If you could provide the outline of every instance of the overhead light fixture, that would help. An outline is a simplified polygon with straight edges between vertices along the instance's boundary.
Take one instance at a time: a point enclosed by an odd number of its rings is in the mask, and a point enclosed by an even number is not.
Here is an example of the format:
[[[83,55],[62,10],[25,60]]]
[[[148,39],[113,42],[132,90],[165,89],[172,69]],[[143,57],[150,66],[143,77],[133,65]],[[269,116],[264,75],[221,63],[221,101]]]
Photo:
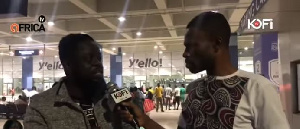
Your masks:
[[[156,45],[155,44],[154,49],[157,49],[159,47]]]
[[[32,41],[33,39],[31,37],[27,37],[26,40],[28,42]]]
[[[123,53],[123,55],[126,55],[126,53]]]
[[[137,32],[136,34],[137,36],[141,36],[143,34],[141,32]]]
[[[40,49],[39,54],[43,54],[44,53],[42,49],[41,51]]]
[[[238,53],[241,55],[242,53],[243,52]]]
[[[112,48],[113,51],[117,50],[115,49],[117,48]]]
[[[14,52],[12,51],[10,51],[9,54],[10,56],[14,56]]]
[[[122,16],[117,19],[121,22],[123,22],[127,19]]]
[[[159,54],[163,54],[163,51],[159,51]]]
[[[51,26],[55,25],[54,22],[48,22],[48,25]]]
[[[245,47],[244,50],[248,50],[248,47]]]
[[[254,44],[254,42],[251,43]]]
[[[59,56],[56,55],[53,57],[57,58]]]

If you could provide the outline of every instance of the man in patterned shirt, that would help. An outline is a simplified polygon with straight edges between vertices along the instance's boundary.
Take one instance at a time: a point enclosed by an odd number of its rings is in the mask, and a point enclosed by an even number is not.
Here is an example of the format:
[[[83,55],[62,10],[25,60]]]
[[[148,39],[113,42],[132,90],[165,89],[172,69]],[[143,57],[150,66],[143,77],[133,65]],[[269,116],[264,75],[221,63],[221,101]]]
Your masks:
[[[276,87],[268,80],[261,76],[239,70],[232,65],[230,60],[229,39],[230,41],[231,32],[230,27],[225,17],[221,13],[208,12],[204,12],[192,19],[192,20],[187,26],[188,31],[185,36],[185,42],[184,40],[185,49],[183,56],[185,59],[186,67],[193,73],[197,73],[206,70],[208,76],[196,80],[189,84],[187,91],[188,95],[183,105],[183,109],[181,114],[178,128],[183,129],[288,129],[290,128],[285,115],[283,111],[278,92],[276,91]],[[138,120],[142,126],[146,127],[146,129],[160,129],[163,128],[148,117],[139,113],[139,111],[135,110]],[[125,103],[123,104],[134,109],[138,109],[136,106],[130,103]]]

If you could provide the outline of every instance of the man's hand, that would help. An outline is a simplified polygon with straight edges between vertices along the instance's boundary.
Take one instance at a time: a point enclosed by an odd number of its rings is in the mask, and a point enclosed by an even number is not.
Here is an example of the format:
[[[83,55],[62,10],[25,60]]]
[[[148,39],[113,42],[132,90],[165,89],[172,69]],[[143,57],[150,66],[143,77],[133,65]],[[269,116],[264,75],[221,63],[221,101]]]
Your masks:
[[[131,102],[125,102],[121,103],[121,104],[126,107],[134,113],[135,117],[135,118],[140,126],[144,126],[144,125],[150,118],[139,109],[139,107]],[[123,120],[123,121],[128,122],[132,122],[134,117],[128,110],[119,110],[118,112]]]
[[[123,110],[119,110],[119,113],[122,119],[126,122],[132,122],[135,116],[136,123],[137,122],[142,127],[144,127],[146,129],[164,129],[163,127],[151,119],[143,112],[139,109],[139,107],[131,102],[123,102],[122,105],[126,107],[134,113],[134,116],[128,111]]]

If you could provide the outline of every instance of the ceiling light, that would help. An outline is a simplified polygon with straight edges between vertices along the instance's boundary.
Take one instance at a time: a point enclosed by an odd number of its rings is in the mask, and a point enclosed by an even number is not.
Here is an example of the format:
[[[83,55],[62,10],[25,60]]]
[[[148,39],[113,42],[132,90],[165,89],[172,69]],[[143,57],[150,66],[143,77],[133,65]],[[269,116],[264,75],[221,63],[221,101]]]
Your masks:
[[[159,47],[156,45],[155,44],[154,49],[157,49]]]
[[[56,55],[53,57],[57,58],[59,56]]]
[[[43,54],[44,53],[42,49],[41,51],[40,49],[39,54]]]
[[[163,52],[161,51],[159,51],[159,54],[163,54]]]
[[[10,51],[9,54],[10,56],[14,56],[14,52],[12,51]]]
[[[244,50],[248,50],[248,47],[245,47]]]
[[[48,25],[51,26],[55,25],[54,22],[48,22]]]
[[[238,53],[241,55],[242,53],[243,52]]]
[[[117,19],[121,22],[123,22],[127,19],[125,18],[121,16],[122,17],[120,17]]]
[[[117,50],[115,49],[117,48],[112,48],[113,51]]]
[[[33,39],[31,37],[27,37],[26,40],[28,42],[32,41]]]
[[[143,34],[141,32],[137,32],[136,34],[137,36],[141,36]]]
[[[254,44],[254,42],[251,43]]]
[[[123,53],[123,55],[126,55],[126,53]]]

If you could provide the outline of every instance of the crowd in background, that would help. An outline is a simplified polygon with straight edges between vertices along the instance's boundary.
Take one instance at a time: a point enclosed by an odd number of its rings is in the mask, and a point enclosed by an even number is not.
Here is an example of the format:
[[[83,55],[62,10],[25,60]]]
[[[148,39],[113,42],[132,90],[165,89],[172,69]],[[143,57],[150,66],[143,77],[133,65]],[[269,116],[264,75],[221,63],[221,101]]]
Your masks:
[[[179,107],[185,99],[186,92],[184,83],[180,85],[182,86],[175,86],[175,88],[172,88],[170,84],[165,87],[165,86],[158,83],[155,88],[151,87],[149,87],[145,89],[141,88],[133,87],[130,88],[130,91],[133,97],[133,103],[134,103],[140,107],[145,113],[149,114],[149,112],[155,109],[157,113],[160,108],[161,112],[164,112],[164,107],[165,105],[165,110],[171,110],[171,107],[173,107],[173,110],[179,110]]]

